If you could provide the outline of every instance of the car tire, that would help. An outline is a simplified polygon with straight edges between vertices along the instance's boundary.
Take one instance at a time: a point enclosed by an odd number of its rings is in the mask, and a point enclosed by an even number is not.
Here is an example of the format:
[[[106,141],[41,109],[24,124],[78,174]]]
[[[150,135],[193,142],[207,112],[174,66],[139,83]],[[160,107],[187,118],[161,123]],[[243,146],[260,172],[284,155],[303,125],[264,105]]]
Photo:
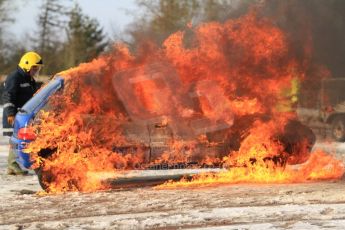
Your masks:
[[[42,168],[43,167],[40,167],[34,170],[38,178],[38,181],[40,185],[43,190],[47,191],[48,187],[43,181]]]
[[[332,122],[331,128],[332,136],[336,141],[343,142],[345,141],[345,118],[341,116],[337,116]]]
[[[285,126],[283,132],[278,135],[278,139],[284,147],[284,152],[287,154],[282,154],[282,157],[286,157],[285,162],[283,158],[281,162],[291,165],[301,164],[307,161],[310,155],[310,153],[316,141],[316,137],[313,131],[307,126],[303,124],[297,120],[290,120]]]

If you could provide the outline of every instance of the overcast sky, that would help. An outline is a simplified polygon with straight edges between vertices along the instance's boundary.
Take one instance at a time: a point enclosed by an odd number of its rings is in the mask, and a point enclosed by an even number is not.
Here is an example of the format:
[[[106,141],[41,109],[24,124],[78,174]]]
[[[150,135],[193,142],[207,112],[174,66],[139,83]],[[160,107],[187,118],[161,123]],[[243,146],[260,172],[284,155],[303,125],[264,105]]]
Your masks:
[[[128,14],[128,11],[135,12],[138,10],[134,0],[69,0],[64,0],[66,3],[75,1],[79,3],[84,13],[88,15],[93,18],[96,18],[104,29],[107,34],[111,36],[114,32],[118,33],[124,30],[128,24],[134,20],[134,16],[132,14]],[[37,31],[36,23],[40,8],[42,4],[42,0],[16,0],[14,1],[16,8],[16,12],[11,14],[15,17],[16,23],[9,26],[9,31],[19,36],[26,33],[30,33],[30,31]]]

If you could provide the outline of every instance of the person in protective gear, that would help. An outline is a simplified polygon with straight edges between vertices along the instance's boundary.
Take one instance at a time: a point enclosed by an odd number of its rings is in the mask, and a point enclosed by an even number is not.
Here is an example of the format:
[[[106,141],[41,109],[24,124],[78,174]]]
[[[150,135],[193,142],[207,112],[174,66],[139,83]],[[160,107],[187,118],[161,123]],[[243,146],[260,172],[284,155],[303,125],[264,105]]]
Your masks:
[[[34,94],[37,90],[35,81],[34,76],[38,75],[40,70],[43,65],[42,59],[40,55],[34,52],[26,52],[21,58],[17,68],[15,71],[8,75],[4,83],[3,100],[4,105],[3,108],[3,136],[11,136],[13,133],[13,126],[16,114],[19,108],[21,108]],[[13,150],[10,148],[8,158],[8,174],[16,175],[20,175],[27,174],[27,171],[22,170],[16,161],[16,156]]]
[[[277,104],[276,108],[278,112],[295,112],[297,107],[298,101],[298,96],[300,89],[300,83],[298,78],[296,77],[295,77],[291,79],[290,86],[286,88],[283,89],[280,96],[282,96],[281,97],[278,104]]]

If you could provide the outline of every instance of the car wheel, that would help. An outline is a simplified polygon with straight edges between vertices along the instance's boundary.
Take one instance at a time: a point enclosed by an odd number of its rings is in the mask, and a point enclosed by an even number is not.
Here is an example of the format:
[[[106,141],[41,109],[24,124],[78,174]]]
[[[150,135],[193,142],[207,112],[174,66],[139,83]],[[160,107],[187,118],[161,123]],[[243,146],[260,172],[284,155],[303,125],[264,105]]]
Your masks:
[[[345,121],[344,117],[336,117],[332,122],[331,130],[333,138],[337,141],[343,142],[344,140],[345,142]]]
[[[282,157],[287,157],[283,163],[286,163],[290,165],[301,164],[307,161],[310,155],[310,153],[316,141],[316,137],[312,130],[308,127],[297,120],[291,120],[284,126],[284,132],[280,133],[277,139],[282,143],[284,147],[284,151],[287,155],[282,154]]]
[[[43,181],[42,168],[43,167],[40,167],[34,170],[38,178],[38,181],[40,185],[43,190],[47,191],[48,187]]]

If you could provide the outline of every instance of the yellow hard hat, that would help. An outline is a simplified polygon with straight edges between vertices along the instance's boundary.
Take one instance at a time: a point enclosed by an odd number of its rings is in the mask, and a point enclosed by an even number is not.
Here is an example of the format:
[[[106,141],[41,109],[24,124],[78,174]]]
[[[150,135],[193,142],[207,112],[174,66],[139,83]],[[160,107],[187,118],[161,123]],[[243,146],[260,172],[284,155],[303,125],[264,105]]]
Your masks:
[[[41,56],[35,52],[31,52],[33,51],[25,53],[23,56],[22,56],[20,61],[18,65],[20,65],[18,66],[24,70],[24,71],[29,72],[32,66],[42,66],[43,64],[43,62]]]

